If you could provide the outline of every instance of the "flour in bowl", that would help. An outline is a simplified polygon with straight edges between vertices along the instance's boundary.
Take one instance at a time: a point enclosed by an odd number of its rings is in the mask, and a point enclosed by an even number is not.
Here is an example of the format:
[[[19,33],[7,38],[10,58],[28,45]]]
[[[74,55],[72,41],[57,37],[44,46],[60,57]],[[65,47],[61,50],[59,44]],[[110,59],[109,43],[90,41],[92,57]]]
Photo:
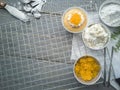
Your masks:
[[[101,18],[103,21],[105,23],[110,26],[115,26],[113,27],[120,26],[120,4],[112,3],[111,4],[107,4],[101,8],[100,13]]]

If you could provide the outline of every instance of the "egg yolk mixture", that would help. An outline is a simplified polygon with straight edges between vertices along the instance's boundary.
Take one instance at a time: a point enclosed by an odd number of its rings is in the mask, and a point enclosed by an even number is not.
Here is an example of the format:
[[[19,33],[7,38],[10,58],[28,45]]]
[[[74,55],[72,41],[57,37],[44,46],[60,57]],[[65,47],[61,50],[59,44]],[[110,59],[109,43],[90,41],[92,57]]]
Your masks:
[[[99,64],[96,60],[96,59],[90,56],[85,56],[81,58],[80,58],[76,64],[74,70],[77,77],[80,78],[85,81],[89,81],[95,78],[98,74],[101,68]]]
[[[75,13],[71,15],[70,22],[71,23],[74,25],[78,26],[81,22],[82,20],[81,15],[77,13]]]

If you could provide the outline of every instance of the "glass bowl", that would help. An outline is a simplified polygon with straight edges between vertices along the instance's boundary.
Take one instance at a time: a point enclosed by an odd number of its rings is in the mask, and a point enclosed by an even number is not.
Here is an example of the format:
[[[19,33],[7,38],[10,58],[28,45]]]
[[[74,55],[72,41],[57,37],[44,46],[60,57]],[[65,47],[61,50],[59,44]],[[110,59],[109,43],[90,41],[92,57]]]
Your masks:
[[[74,75],[78,82],[79,82],[85,85],[90,85],[94,84],[100,79],[102,71],[102,68],[100,63],[97,59],[92,56],[86,55],[87,56],[83,56],[79,58],[79,59],[75,61],[74,65],[73,70]]]

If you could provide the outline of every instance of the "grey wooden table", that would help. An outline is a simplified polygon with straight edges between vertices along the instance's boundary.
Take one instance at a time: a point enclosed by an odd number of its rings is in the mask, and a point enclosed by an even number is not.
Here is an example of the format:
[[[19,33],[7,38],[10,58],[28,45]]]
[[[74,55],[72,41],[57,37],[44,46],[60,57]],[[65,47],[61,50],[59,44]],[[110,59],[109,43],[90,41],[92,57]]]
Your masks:
[[[72,34],[65,31],[61,23],[61,16],[57,15],[47,14],[42,14],[41,18],[37,20],[36,19],[32,19],[29,23],[24,23],[16,19],[12,16],[8,14],[5,10],[0,10],[0,63],[0,90],[53,90],[77,90],[85,86],[77,82],[73,75],[73,74],[72,70],[74,61],[70,60],[72,44],[72,39],[73,35]],[[96,11],[96,4],[98,4],[97,8],[98,7],[102,1],[99,0],[93,1],[84,0],[84,2],[81,0],[47,0],[47,2],[43,8],[42,10],[46,12],[58,12],[62,13],[63,11],[69,7],[74,6],[79,6],[83,7],[86,11]],[[7,0],[5,1],[12,5],[16,4],[18,0]],[[97,84],[101,83],[103,82],[102,78]]]

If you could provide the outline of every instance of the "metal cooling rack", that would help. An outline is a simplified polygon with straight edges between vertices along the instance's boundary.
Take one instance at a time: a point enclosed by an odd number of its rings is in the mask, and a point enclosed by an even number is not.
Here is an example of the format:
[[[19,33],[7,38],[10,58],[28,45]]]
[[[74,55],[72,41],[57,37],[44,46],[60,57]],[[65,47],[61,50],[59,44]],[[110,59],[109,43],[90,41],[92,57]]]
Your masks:
[[[84,8],[86,10],[95,12],[97,8],[95,2],[86,0],[83,2],[80,0],[66,0],[62,1],[58,0],[49,0],[45,6],[43,7],[43,11],[46,12],[50,12],[48,13],[44,13],[40,19],[38,20],[34,19],[29,22],[31,23],[24,23],[20,21],[16,21],[3,24],[0,25],[0,85],[1,89],[0,90],[49,90],[77,90],[86,86],[84,86],[77,82],[73,75],[73,74],[72,70],[74,61],[70,60],[72,44],[72,34],[68,33],[63,27],[61,23],[61,17],[60,15],[52,14],[53,12],[57,12],[57,14],[60,10],[60,14],[66,9],[69,7],[74,6],[80,6]],[[103,81],[99,80],[101,81],[95,84],[98,84],[102,82]],[[2,14],[2,15],[6,14],[6,12]]]

